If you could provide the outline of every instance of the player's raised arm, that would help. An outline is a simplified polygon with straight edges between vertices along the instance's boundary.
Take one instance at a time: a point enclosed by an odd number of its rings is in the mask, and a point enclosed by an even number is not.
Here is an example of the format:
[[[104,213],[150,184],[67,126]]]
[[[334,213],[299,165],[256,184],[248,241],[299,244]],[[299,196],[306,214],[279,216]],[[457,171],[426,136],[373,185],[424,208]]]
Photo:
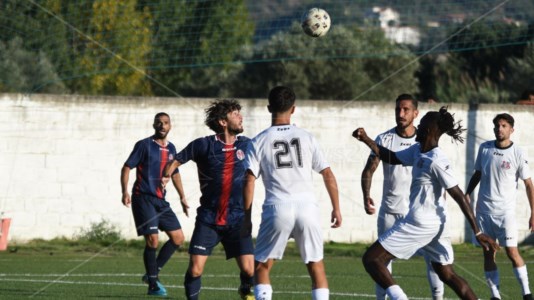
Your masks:
[[[386,148],[379,145],[373,140],[369,138],[364,129],[360,127],[353,131],[352,136],[358,140],[366,144],[373,152],[377,156],[383,161],[392,164],[401,164],[401,162],[396,156],[394,152]]]

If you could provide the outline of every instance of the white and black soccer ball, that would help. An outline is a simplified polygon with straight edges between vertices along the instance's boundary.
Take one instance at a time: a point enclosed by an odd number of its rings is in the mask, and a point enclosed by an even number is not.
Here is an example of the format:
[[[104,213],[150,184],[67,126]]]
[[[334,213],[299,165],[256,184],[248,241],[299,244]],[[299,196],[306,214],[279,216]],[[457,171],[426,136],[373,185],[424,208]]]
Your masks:
[[[331,21],[329,14],[323,9],[319,8],[312,8],[306,12],[302,16],[301,21],[301,25],[304,32],[308,35],[312,37],[320,37],[325,35],[330,29]]]

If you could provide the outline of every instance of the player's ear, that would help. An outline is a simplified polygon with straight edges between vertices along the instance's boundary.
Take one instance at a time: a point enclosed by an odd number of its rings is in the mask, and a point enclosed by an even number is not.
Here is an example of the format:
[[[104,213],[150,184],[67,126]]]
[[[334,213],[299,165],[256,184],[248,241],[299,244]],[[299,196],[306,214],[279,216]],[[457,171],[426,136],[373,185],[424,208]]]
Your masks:
[[[296,106],[294,104],[291,108],[291,114],[293,114],[295,110]]]
[[[219,123],[222,127],[226,127],[227,125],[227,121],[223,119],[221,119],[218,121]]]

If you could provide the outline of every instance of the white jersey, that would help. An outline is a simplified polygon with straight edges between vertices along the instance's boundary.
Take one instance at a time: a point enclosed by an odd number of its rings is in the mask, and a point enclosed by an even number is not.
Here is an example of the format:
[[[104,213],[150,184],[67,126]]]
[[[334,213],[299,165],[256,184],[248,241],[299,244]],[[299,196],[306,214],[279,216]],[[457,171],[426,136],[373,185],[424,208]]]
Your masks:
[[[445,200],[443,197],[445,190],[459,185],[453,173],[448,159],[440,148],[437,147],[425,153],[421,153],[421,148],[419,142],[411,147],[405,150],[396,153],[397,158],[405,165],[412,166],[412,180],[410,190],[410,206],[409,211],[405,218],[406,222],[417,225],[426,225],[441,224],[446,221],[446,213]]]
[[[312,180],[312,171],[320,172],[329,166],[314,136],[310,133],[293,125],[270,126],[259,134],[250,142],[245,159],[245,167],[253,173],[255,177],[262,177],[266,193],[264,205],[270,205],[302,200],[315,202],[314,187]]]
[[[392,214],[406,214],[409,206],[409,198],[412,168],[408,166],[388,164],[389,163],[382,162],[384,179],[382,193],[382,201],[380,209],[381,212]],[[415,144],[415,133],[412,137],[404,138],[397,134],[395,127],[378,135],[375,140],[376,143],[394,152],[397,152],[405,149]],[[373,151],[370,155],[374,156]]]
[[[477,202],[477,212],[485,214],[501,215],[515,212],[518,181],[519,178],[523,180],[530,178],[530,173],[527,156],[521,149],[513,144],[506,148],[497,148],[495,140],[481,143],[475,163],[475,170],[482,172]]]

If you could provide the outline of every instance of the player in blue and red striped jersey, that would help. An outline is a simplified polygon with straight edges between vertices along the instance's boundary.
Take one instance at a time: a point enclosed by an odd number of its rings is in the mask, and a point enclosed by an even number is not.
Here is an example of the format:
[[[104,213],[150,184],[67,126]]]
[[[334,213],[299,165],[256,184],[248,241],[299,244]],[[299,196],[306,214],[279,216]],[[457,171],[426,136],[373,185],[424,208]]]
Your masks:
[[[212,103],[205,111],[206,115],[205,124],[216,134],[196,139],[179,152],[174,160],[168,164],[164,171],[163,186],[168,182],[170,173],[183,164],[191,160],[197,164],[201,192],[200,205],[197,210],[196,222],[189,249],[190,259],[184,282],[185,291],[187,299],[198,299],[201,288],[201,276],[208,258],[214,248],[220,241],[224,247],[227,259],[235,258],[239,268],[241,284],[238,291],[243,299],[255,299],[252,291],[254,270],[253,247],[251,235],[242,236],[241,233],[244,217],[242,189],[245,170],[244,165],[245,151],[249,143],[249,138],[237,135],[243,132],[241,109],[240,104],[234,100],[220,100]]]
[[[171,127],[171,122],[168,114],[161,112],[155,115],[153,126],[155,134],[136,143],[133,150],[122,168],[121,173],[122,203],[127,207],[131,205],[138,236],[145,236],[146,245],[143,256],[146,273],[142,280],[149,282],[148,295],[166,295],[166,290],[159,281],[158,276],[159,271],[183,242],[184,236],[179,222],[169,203],[165,199],[165,191],[160,184],[163,170],[168,161],[173,160],[176,153],[176,147],[166,139]],[[188,206],[183,191],[179,174],[177,170],[172,175],[172,181],[181,199],[181,203],[184,214],[188,215]],[[158,244],[158,229],[165,231],[170,239],[163,245],[156,258]],[[130,171],[133,167],[137,169],[135,182],[132,189],[132,197],[128,192],[128,183]]]

